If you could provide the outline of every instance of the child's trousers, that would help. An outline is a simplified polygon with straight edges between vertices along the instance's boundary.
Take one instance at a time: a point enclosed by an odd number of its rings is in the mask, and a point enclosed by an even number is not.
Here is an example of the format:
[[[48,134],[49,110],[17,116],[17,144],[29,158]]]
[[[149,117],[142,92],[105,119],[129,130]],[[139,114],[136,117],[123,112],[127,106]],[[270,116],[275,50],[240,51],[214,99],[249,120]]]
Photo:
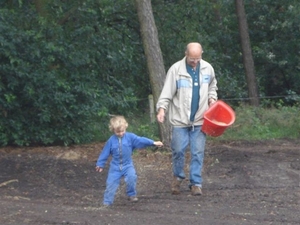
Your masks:
[[[104,193],[104,197],[103,204],[106,205],[110,205],[113,203],[115,195],[120,183],[121,178],[124,176],[124,178],[126,185],[126,193],[128,197],[135,196],[136,196],[136,187],[137,177],[135,169],[133,165],[129,165],[124,167],[125,168],[120,168],[119,166],[115,166],[111,165],[109,170],[108,175],[106,182],[106,189]]]

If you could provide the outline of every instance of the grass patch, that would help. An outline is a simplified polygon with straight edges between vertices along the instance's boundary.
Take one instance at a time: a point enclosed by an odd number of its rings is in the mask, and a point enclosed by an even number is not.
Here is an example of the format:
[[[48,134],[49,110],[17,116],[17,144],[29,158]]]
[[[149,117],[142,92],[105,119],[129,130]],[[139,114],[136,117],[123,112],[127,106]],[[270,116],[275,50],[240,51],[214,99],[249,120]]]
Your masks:
[[[210,138],[217,140],[264,140],[273,139],[288,138],[295,139],[300,137],[300,126],[299,107],[288,107],[272,108],[268,108],[245,106],[241,106],[235,109],[236,117],[236,121],[231,127],[227,128],[222,136],[215,138]]]
[[[236,115],[236,119],[234,124],[225,130],[224,134],[218,137],[207,137],[211,141],[219,141],[250,140],[260,140],[281,139],[286,138],[295,139],[300,138],[300,123],[299,106],[287,107],[269,108],[245,106],[240,106],[234,109]],[[159,134],[159,130],[157,122],[150,123],[150,118],[148,114],[142,114],[140,115],[136,115],[126,116],[129,126],[127,130],[141,136],[147,137],[156,140],[160,140]],[[108,129],[109,117],[95,123],[95,141],[105,142],[112,134]]]

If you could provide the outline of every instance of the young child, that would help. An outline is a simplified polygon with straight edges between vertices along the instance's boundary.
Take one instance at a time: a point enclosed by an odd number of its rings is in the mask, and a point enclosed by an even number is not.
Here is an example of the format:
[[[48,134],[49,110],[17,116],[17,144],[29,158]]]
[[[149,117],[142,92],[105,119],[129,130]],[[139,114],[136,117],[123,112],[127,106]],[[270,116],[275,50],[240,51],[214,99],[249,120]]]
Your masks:
[[[124,177],[126,185],[126,192],[129,200],[134,202],[138,201],[136,189],[137,175],[134,167],[133,162],[131,157],[134,149],[143,148],[149,146],[156,146],[160,147],[164,144],[160,141],[154,141],[150,139],[143,137],[138,136],[133,133],[127,132],[126,131],[128,124],[123,116],[116,116],[110,119],[109,130],[115,133],[111,136],[106,143],[97,161],[96,166],[96,172],[102,172],[106,162],[110,154],[112,158],[110,165],[106,182],[106,189],[104,195],[103,205],[108,206],[113,203],[115,194],[120,183],[121,178]]]

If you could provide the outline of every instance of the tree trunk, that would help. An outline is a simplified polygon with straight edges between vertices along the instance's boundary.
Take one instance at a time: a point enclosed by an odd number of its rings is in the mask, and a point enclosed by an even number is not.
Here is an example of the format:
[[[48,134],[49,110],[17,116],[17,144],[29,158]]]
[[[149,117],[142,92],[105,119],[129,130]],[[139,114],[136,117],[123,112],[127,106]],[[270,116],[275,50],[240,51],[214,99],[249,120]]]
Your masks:
[[[236,12],[238,20],[239,29],[243,59],[243,62],[245,70],[248,89],[248,97],[249,95],[251,105],[255,106],[259,106],[259,97],[257,83],[256,79],[254,63],[252,53],[249,35],[248,28],[247,20],[245,12],[244,4],[243,0],[235,0]]]
[[[164,84],[166,74],[159,42],[157,29],[155,23],[151,4],[151,0],[135,0],[139,22],[140,24],[140,28],[144,50],[147,62],[148,69],[150,78],[150,82],[153,94],[154,104],[156,104]],[[166,147],[170,147],[170,125],[168,119],[166,119],[166,123],[159,125],[160,131],[160,135],[161,139]]]

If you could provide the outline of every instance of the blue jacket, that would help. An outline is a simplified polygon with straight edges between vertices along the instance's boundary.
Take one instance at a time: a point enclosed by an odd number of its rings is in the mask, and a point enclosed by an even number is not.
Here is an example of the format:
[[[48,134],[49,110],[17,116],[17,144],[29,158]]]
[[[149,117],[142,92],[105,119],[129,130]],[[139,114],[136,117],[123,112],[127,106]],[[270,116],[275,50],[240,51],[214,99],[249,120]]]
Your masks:
[[[103,169],[107,160],[111,154],[112,158],[110,165],[120,167],[120,170],[121,169],[129,165],[133,165],[131,157],[134,149],[144,148],[149,146],[153,146],[154,145],[154,141],[148,138],[138,136],[134,133],[126,132],[123,137],[119,140],[118,136],[114,135],[111,136],[106,143],[97,161],[96,166],[102,167]],[[121,140],[121,146],[119,142],[119,141]]]

